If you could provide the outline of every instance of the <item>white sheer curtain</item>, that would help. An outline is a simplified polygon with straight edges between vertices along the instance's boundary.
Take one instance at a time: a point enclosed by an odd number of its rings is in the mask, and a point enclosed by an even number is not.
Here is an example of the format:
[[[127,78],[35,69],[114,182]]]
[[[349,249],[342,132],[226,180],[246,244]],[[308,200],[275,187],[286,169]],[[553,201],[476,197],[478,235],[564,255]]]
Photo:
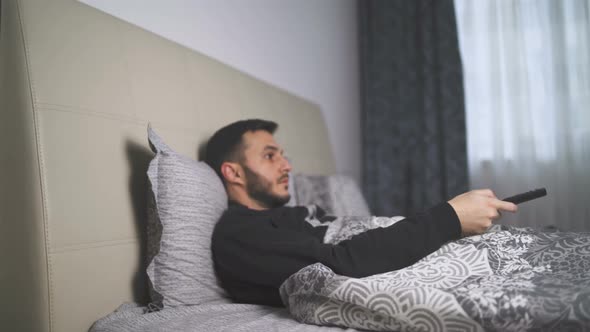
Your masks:
[[[455,0],[455,4],[460,45],[463,64],[467,118],[468,148],[471,188],[490,187],[500,198],[540,187],[547,187],[548,197],[520,205],[520,212],[512,217],[506,212],[501,222],[513,225],[539,227],[554,226],[562,230],[590,231],[590,0]]]

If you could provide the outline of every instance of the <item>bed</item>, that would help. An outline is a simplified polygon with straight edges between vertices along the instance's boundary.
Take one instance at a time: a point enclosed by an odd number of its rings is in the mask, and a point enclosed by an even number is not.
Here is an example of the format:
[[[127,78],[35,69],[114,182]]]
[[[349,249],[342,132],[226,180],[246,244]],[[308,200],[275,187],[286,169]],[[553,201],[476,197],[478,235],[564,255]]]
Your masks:
[[[1,84],[0,140],[2,155],[0,186],[0,251],[3,264],[0,275],[5,300],[0,305],[0,328],[5,331],[86,331],[98,319],[110,313],[123,303],[146,303],[148,299],[145,265],[146,170],[153,154],[148,145],[146,129],[148,122],[180,153],[195,159],[203,142],[222,125],[243,118],[265,118],[284,124],[277,136],[301,171],[319,174],[335,173],[335,166],[323,118],[318,106],[254,78],[224,64],[74,0],[7,0],[1,2],[0,52]],[[269,314],[263,310],[249,315],[252,319]],[[295,322],[282,311],[272,315]]]
[[[320,263],[306,267],[289,278],[280,289],[286,309],[234,303],[226,299],[198,305],[180,305],[171,310],[152,305],[146,276],[149,191],[148,168],[155,155],[154,146],[148,143],[148,123],[176,153],[197,161],[202,144],[217,128],[241,118],[262,118],[277,121],[281,126],[276,137],[289,153],[297,172],[331,177],[336,170],[322,114],[316,105],[256,79],[212,59],[73,0],[5,0],[1,2],[0,49],[0,142],[2,153],[0,179],[0,253],[3,265],[0,274],[5,299],[0,306],[0,329],[8,331],[245,331],[266,331],[443,330],[471,331],[488,330],[590,330],[590,235],[579,233],[544,233],[529,229],[494,227],[486,234],[450,243],[409,268],[361,279],[341,277]],[[398,221],[367,216],[360,219],[339,218],[329,241],[337,242],[373,227],[384,227]]]

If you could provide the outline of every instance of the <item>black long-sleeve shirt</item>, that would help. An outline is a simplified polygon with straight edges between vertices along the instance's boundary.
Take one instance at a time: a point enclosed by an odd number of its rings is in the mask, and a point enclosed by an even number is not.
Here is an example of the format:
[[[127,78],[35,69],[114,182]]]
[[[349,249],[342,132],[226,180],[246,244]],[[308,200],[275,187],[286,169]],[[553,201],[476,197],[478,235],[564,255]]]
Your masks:
[[[351,277],[362,277],[399,269],[410,265],[436,250],[443,244],[460,236],[461,228],[457,215],[449,203],[442,203],[432,208],[398,222],[389,227],[373,229],[336,244],[326,244],[322,242],[327,226],[314,227],[305,220],[309,210],[304,207],[283,207],[259,211],[237,204],[231,204],[215,227],[212,240],[213,258],[217,275],[222,285],[236,302],[282,306],[278,288],[291,275],[306,266],[319,262],[331,268],[335,273]]]

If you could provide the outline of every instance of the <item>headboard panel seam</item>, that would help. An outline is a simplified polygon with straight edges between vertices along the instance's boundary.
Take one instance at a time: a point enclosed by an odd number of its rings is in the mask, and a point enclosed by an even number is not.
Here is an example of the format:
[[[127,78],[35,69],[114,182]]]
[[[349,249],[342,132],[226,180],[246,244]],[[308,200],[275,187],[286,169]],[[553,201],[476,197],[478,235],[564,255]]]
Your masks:
[[[88,116],[93,116],[106,119],[118,121],[134,125],[143,126],[147,129],[147,124],[150,123],[154,126],[162,129],[177,130],[189,133],[194,133],[199,131],[199,127],[195,126],[194,127],[177,125],[178,124],[164,123],[160,121],[153,121],[149,119],[138,118],[96,111],[93,111],[81,108],[77,109],[73,107],[69,108],[65,105],[61,105],[45,103],[38,103],[36,112],[61,112],[74,114]]]
[[[93,116],[111,120],[114,120],[131,124],[141,125],[145,125],[147,128],[147,121],[138,118],[115,114],[109,114],[111,113],[93,111],[83,110],[78,110],[74,108],[67,109],[62,107],[55,107],[55,105],[47,106],[49,104],[41,104],[38,108],[38,112],[60,112],[86,116]]]
[[[131,238],[119,240],[103,241],[94,241],[75,245],[71,245],[65,246],[59,248],[55,248],[49,252],[51,254],[56,254],[66,252],[81,250],[96,248],[111,247],[126,245],[137,243],[142,239],[137,237],[135,238]]]
[[[21,0],[16,0],[15,2],[18,15],[18,21],[20,25],[21,35],[23,43],[25,55],[24,63],[26,68],[26,73],[30,88],[30,93],[32,105],[32,111],[33,125],[35,132],[35,139],[34,146],[36,147],[40,184],[42,207],[42,213],[45,242],[45,257],[47,268],[47,287],[49,306],[49,331],[53,331],[53,319],[54,321],[53,302],[54,298],[53,291],[51,255],[49,254],[50,244],[50,237],[47,216],[48,216],[47,205],[46,185],[43,158],[43,154],[40,142],[40,128],[37,113],[37,97],[35,91],[35,85],[34,80],[31,74],[30,59],[30,46],[29,48],[26,28],[23,19],[23,13]]]

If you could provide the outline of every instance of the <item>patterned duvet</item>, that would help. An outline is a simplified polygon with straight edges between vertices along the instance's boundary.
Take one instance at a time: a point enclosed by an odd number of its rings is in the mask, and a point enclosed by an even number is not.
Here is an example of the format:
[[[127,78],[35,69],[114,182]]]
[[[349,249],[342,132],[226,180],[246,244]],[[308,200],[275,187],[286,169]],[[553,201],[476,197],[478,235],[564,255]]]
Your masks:
[[[495,226],[485,234],[466,238],[450,243],[410,267],[395,271],[358,279],[338,275],[322,264],[314,264],[299,271],[283,283],[280,290],[283,301],[296,319],[309,324],[337,326],[379,331],[521,331],[525,330],[544,331],[590,331],[590,233],[545,233],[531,229]]]

